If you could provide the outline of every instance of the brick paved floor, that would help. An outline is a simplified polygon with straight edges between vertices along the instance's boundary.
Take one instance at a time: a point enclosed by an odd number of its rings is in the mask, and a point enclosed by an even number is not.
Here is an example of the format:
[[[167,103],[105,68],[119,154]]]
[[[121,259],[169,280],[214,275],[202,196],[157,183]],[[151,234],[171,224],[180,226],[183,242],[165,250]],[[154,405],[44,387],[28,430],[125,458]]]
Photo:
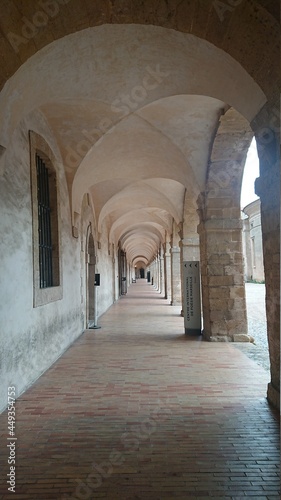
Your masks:
[[[188,338],[183,333],[183,319],[179,316],[180,308],[172,307],[144,280],[139,280],[99,321],[102,328],[85,332],[71,347],[16,403],[16,486],[16,493],[7,494],[7,412],[0,415],[1,449],[1,483],[0,498],[38,500],[59,499],[139,499],[143,500],[225,498],[279,499],[279,423],[277,413],[268,406],[266,399],[267,373],[254,362],[230,344],[206,343],[197,338]]]

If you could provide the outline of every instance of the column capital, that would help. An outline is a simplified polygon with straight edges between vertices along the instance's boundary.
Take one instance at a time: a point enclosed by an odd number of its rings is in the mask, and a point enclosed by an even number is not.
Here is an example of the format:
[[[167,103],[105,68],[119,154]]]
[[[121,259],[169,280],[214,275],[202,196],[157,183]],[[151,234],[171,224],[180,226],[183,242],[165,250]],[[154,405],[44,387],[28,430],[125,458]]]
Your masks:
[[[180,243],[180,247],[198,247],[199,245],[199,235],[194,236],[196,237],[191,237],[183,238]]]
[[[180,247],[173,246],[172,248],[171,246],[170,253],[173,254],[180,253]]]

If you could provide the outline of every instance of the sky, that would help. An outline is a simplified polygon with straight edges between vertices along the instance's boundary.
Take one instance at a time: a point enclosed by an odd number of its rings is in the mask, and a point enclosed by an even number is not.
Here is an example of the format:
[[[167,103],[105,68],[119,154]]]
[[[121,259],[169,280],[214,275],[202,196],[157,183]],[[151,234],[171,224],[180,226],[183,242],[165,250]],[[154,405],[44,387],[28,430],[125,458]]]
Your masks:
[[[258,198],[254,191],[254,183],[256,178],[259,177],[259,164],[257,152],[255,139],[254,138],[249,149],[244,169],[243,181],[242,182],[241,199],[240,203],[242,208],[243,208],[250,203]]]

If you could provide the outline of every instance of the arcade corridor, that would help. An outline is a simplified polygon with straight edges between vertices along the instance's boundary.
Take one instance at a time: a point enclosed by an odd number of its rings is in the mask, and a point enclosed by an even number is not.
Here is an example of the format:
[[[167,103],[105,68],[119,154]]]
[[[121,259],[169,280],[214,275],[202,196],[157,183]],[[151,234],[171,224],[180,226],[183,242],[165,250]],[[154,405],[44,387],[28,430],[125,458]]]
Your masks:
[[[280,12],[275,0],[228,0],[222,3],[211,0],[104,0],[100,1],[76,0],[9,0],[1,3],[0,30],[1,61],[0,70],[0,210],[1,214],[0,359],[0,413],[7,407],[7,388],[14,385],[20,395],[37,380],[51,366],[69,348],[68,356],[87,340],[87,333],[79,340],[80,335],[97,321],[105,322],[120,310],[127,287],[142,269],[173,307],[168,309],[166,321],[157,313],[165,353],[165,332],[170,320],[174,326],[177,308],[182,306],[184,283],[183,267],[186,261],[200,262],[204,340],[215,344],[210,348],[190,342],[190,350],[213,352],[216,360],[233,349],[220,343],[249,343],[253,340],[248,329],[245,293],[240,196],[244,167],[250,145],[255,137],[259,161],[259,173],[255,183],[255,191],[260,200],[265,286],[266,325],[270,370],[266,395],[273,407],[280,408],[280,69]],[[122,335],[127,321],[134,349],[138,327],[143,332],[142,322],[120,316]],[[94,355],[100,338],[117,338],[116,321],[107,334],[105,323],[100,332],[91,332],[90,339],[95,339]],[[251,382],[247,380],[249,393],[243,392],[247,401],[253,395]],[[95,367],[104,359],[103,343]],[[174,384],[179,380],[180,370],[173,370]],[[94,292],[96,279],[101,281],[97,297]],[[146,306],[140,320],[147,322]],[[219,378],[224,382],[227,366]],[[121,302],[106,313],[121,296]],[[156,329],[150,320],[153,336]]]
[[[279,461],[277,413],[270,408],[266,399],[267,373],[230,343],[210,343],[183,335],[183,320],[179,315],[180,307],[173,307],[144,280],[138,280],[129,287],[128,294],[115,303],[98,321],[102,329],[86,331],[42,377],[16,401],[16,492],[11,495],[7,490],[7,411],[0,416],[1,443],[1,499],[51,500],[74,499],[138,499],[145,500],[213,498],[238,499],[250,496],[256,500],[280,499],[278,472]]]

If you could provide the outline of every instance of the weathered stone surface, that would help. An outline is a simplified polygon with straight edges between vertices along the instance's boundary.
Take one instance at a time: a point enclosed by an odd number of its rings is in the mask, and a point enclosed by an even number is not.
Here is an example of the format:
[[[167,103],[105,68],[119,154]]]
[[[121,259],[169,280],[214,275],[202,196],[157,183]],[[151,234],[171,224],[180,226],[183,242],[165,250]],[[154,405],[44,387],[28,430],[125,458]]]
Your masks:
[[[215,336],[211,336],[209,340],[212,342],[229,342],[230,340],[231,339],[227,336],[221,335],[213,335]]]
[[[229,276],[225,276],[220,275],[222,276],[210,276],[209,279],[209,283],[210,287],[219,286],[229,286],[234,284],[234,279],[233,275]]]
[[[251,342],[251,337],[245,334],[234,334],[233,337],[233,342]]]

